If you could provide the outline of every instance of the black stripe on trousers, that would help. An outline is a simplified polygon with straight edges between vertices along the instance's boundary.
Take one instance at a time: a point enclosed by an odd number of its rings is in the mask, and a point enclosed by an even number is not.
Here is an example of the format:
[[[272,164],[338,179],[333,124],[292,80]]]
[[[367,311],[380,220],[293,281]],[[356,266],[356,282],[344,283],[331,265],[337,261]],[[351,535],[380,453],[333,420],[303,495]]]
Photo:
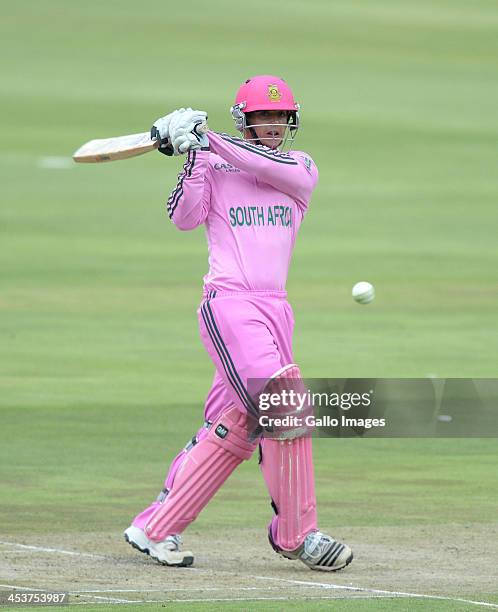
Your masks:
[[[214,347],[223,366],[225,372],[230,383],[234,389],[243,405],[249,413],[257,414],[257,409],[242,382],[239,376],[224,342],[214,320],[213,314],[209,304],[208,298],[201,307],[201,313],[209,335]]]
[[[243,383],[232,360],[229,352],[223,340],[220,332],[216,324],[215,318],[210,305],[210,300],[208,300],[207,306],[211,319],[214,329],[225,352],[226,356],[230,362],[233,370],[238,381],[239,385],[245,396],[250,410],[252,410],[253,414],[257,416],[258,414],[258,410]]]
[[[207,330],[212,343],[221,362],[228,379],[233,387],[243,405],[247,409],[243,396],[240,391],[237,387],[233,380],[231,372],[229,372],[229,365],[226,361],[219,348],[217,339],[213,335],[209,322],[207,318],[207,314],[203,305],[201,308],[201,313]]]

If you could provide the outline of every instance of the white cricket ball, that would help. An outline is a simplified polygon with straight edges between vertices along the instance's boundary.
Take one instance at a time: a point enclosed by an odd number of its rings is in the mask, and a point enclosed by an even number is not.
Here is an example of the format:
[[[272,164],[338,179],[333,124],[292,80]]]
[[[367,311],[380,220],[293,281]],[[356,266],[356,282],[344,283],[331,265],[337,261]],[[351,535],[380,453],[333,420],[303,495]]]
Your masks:
[[[355,284],[352,289],[352,296],[354,300],[360,304],[368,304],[373,301],[375,295],[375,291],[373,286],[370,282],[362,281]]]

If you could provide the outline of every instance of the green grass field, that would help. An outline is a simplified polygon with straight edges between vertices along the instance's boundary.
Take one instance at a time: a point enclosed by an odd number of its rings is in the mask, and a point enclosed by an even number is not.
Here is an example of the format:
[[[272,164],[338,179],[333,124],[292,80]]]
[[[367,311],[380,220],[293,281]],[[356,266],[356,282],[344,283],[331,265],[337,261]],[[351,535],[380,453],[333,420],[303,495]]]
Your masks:
[[[234,132],[228,110],[238,85],[251,75],[270,72],[288,79],[302,108],[302,126],[296,146],[312,154],[320,171],[320,181],[298,241],[287,288],[296,316],[295,357],[307,377],[496,377],[498,344],[498,270],[496,145],[498,133],[498,4],[488,0],[420,0],[324,1],[236,4],[226,1],[178,3],[119,1],[22,0],[5,8],[0,25],[1,58],[0,168],[2,174],[0,308],[0,540],[54,546],[61,535],[77,552],[89,534],[108,533],[117,540],[133,515],[158,493],[168,462],[202,422],[202,404],[211,381],[212,367],[198,337],[196,312],[207,262],[204,232],[179,233],[170,224],[163,206],[183,161],[154,154],[116,164],[70,166],[70,154],[85,140],[146,130],[155,118],[183,105],[207,109],[212,129]],[[315,447],[319,512],[324,529],[342,531],[361,542],[361,530],[397,529],[434,534],[447,525],[497,533],[497,440],[318,440]],[[228,530],[228,538],[263,528],[271,513],[255,460],[244,464],[185,535],[195,541]],[[475,604],[403,598],[334,602],[336,610],[478,610]],[[431,587],[427,592],[498,604],[496,581],[493,588],[472,591],[472,585]],[[282,602],[251,602],[248,594],[238,603],[182,603],[201,609],[281,609]],[[360,279],[376,285],[377,301],[363,308],[350,299],[351,286]],[[33,574],[18,571],[16,581],[1,564],[0,583],[33,586]],[[302,593],[294,592],[285,609],[322,609]],[[348,572],[332,578],[357,585],[361,554]],[[406,592],[401,574],[377,588]],[[300,574],[302,580],[323,580],[323,576]],[[498,555],[488,565],[496,570]]]

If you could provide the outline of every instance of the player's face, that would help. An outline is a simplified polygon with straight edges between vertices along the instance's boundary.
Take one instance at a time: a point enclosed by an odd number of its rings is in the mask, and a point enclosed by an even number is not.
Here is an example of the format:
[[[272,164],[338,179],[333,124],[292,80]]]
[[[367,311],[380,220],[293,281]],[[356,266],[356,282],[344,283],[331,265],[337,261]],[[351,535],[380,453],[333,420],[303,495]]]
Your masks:
[[[282,142],[285,132],[288,120],[288,111],[282,110],[264,110],[260,111],[255,111],[249,114],[247,118],[247,124],[251,126],[256,133],[257,138],[262,144],[272,148],[277,148]],[[254,138],[250,131],[246,129],[245,137],[248,139]]]

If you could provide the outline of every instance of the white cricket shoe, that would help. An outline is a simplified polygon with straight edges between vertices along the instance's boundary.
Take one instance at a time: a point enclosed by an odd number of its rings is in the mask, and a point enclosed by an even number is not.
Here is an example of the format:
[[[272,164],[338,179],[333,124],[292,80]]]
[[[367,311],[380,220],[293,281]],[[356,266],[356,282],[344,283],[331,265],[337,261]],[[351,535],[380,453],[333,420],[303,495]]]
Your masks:
[[[143,530],[132,525],[125,530],[124,535],[125,539],[131,546],[155,559],[160,563],[164,565],[171,566],[185,567],[193,564],[194,558],[192,551],[181,551],[181,539],[180,535],[171,535],[161,542],[155,542],[149,539],[145,534]]]
[[[272,546],[276,552],[289,559],[301,561],[311,569],[323,571],[337,571],[346,567],[353,559],[353,554],[351,548],[347,545],[337,541],[325,534],[319,531],[314,531],[307,535],[302,545],[294,551],[287,551],[280,549],[274,542],[269,530],[269,538]]]

